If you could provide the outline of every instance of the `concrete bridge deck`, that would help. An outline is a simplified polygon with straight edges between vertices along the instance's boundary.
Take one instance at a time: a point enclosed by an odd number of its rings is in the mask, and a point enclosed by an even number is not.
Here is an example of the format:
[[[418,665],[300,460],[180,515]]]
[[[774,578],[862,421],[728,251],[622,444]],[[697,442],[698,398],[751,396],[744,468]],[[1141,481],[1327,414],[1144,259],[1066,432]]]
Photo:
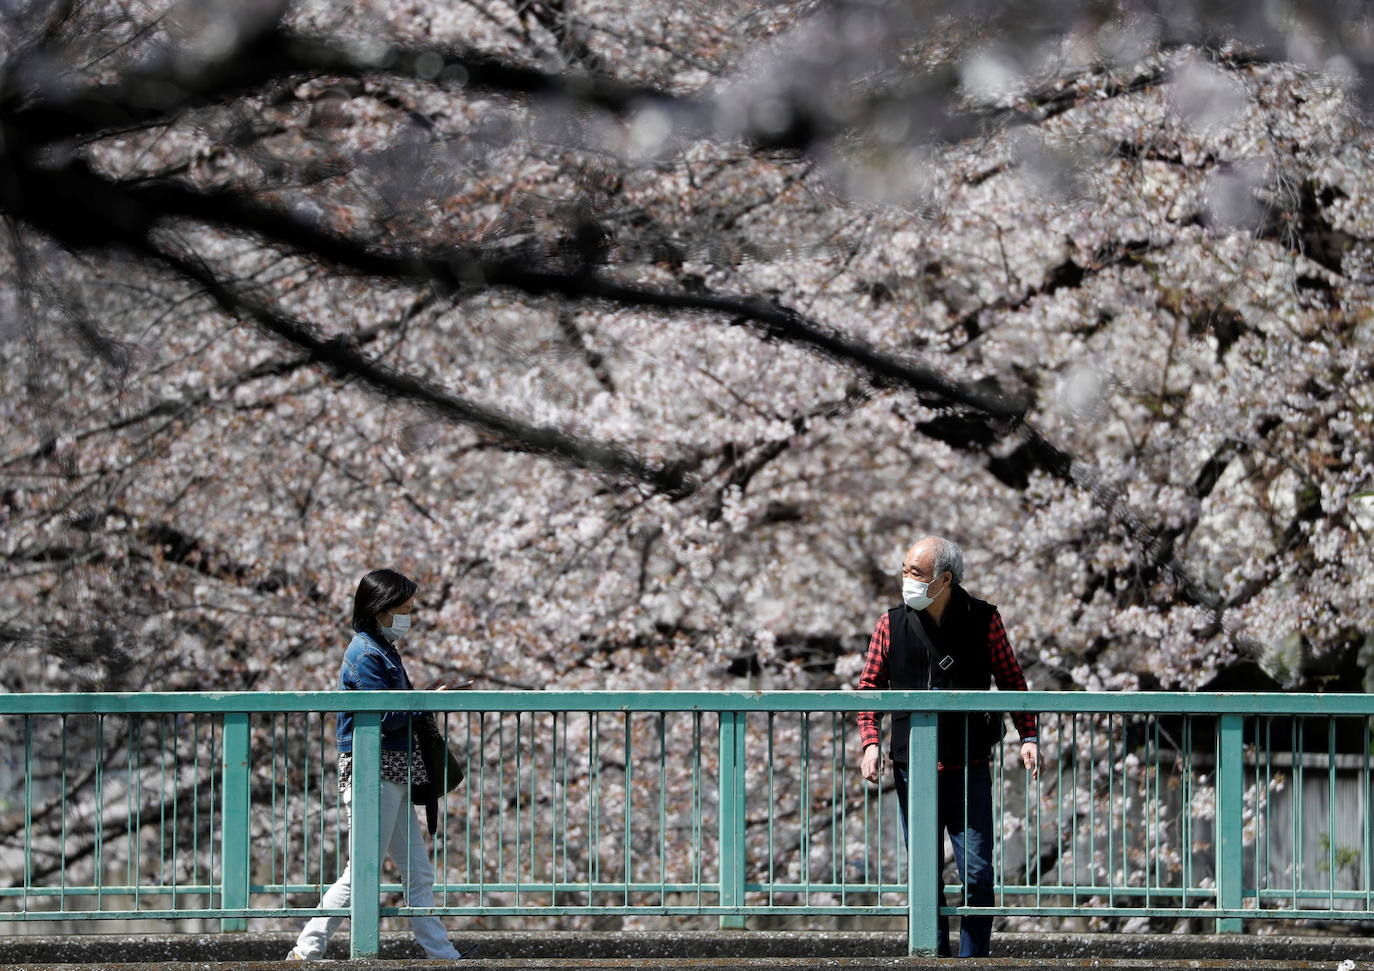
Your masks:
[[[472,970],[613,971],[648,967],[702,971],[762,971],[825,968],[848,970],[968,967],[968,962],[905,957],[905,935],[881,932],[746,932],[590,932],[454,931],[451,938],[467,957],[461,965]],[[1289,937],[1252,935],[1078,935],[1048,934],[999,934],[994,939],[994,957],[972,963],[985,968],[1105,969],[1179,971],[1203,969],[1252,969],[1256,971],[1286,971],[1311,968],[1334,969],[1341,961],[1354,961],[1357,969],[1374,971],[1374,939],[1359,937]],[[281,961],[295,939],[286,933],[140,936],[99,935],[59,938],[12,936],[0,938],[0,968],[40,971],[145,968],[154,971],[272,971],[301,965]],[[343,933],[331,945],[329,967],[341,969],[380,969],[454,966],[451,962],[425,962],[407,933],[384,934],[380,959],[357,962],[342,960],[348,949]]]

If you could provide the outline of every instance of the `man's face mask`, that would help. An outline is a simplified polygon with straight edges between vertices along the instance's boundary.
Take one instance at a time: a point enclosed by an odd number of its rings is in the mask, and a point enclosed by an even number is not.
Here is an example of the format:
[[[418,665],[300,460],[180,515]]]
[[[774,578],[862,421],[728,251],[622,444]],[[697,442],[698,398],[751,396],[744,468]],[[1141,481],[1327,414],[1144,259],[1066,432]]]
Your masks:
[[[925,610],[933,601],[934,597],[930,595],[930,588],[936,584],[939,580],[927,582],[908,577],[903,577],[903,602],[913,610]]]

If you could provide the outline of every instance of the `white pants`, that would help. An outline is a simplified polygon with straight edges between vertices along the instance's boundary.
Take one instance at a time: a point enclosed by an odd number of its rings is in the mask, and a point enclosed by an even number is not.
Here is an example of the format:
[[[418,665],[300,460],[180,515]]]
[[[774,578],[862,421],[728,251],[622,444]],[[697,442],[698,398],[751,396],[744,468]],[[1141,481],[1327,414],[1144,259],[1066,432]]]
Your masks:
[[[381,784],[379,826],[382,846],[400,870],[408,906],[434,907],[434,873],[422,835],[421,823],[410,806],[406,786],[385,780]],[[443,923],[435,916],[411,917],[411,926],[416,938],[430,959],[457,959],[461,956],[448,939]],[[300,934],[295,949],[306,960],[315,960],[323,957],[329,939],[344,918],[340,916],[321,916],[310,919]],[[321,906],[328,908],[348,908],[351,898],[351,859],[341,876],[323,895]],[[345,793],[351,831],[351,786]]]

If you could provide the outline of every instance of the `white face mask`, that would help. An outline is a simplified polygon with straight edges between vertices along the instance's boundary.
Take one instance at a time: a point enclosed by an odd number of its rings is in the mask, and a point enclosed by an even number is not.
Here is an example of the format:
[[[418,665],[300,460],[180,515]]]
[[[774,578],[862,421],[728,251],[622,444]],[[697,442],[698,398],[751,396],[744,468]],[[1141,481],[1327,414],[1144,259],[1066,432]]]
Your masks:
[[[920,581],[907,577],[903,577],[903,601],[910,608],[918,611],[923,610],[930,606],[934,598],[928,595],[929,588],[934,581],[928,582]]]
[[[383,626],[379,628],[382,634],[392,643],[396,642],[406,634],[410,627],[410,614],[393,614],[393,623],[389,626]]]

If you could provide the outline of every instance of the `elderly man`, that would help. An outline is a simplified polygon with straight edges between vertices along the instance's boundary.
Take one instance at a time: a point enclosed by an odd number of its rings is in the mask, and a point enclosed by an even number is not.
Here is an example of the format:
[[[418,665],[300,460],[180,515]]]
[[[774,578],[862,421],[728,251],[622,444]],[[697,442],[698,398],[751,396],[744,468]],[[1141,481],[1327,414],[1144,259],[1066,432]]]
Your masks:
[[[1026,690],[1026,680],[1012,651],[997,608],[968,594],[962,587],[964,565],[962,552],[952,541],[928,536],[911,547],[902,563],[903,603],[885,612],[874,626],[859,689],[950,690],[987,690],[994,681],[1000,691]],[[1002,741],[1005,728],[1000,713],[942,714],[938,730],[938,813],[940,833],[948,831],[968,906],[993,905],[991,753]],[[905,839],[907,831],[907,745],[909,716],[897,715],[893,720],[890,750]],[[863,778],[876,784],[881,772],[879,717],[871,711],[859,714]],[[988,956],[992,926],[991,916],[971,916],[961,919],[960,957]],[[1020,755],[1025,768],[1037,776],[1040,764],[1035,714],[1019,713],[1012,716],[1021,739]],[[949,957],[948,920],[942,916],[939,923],[939,955]]]

